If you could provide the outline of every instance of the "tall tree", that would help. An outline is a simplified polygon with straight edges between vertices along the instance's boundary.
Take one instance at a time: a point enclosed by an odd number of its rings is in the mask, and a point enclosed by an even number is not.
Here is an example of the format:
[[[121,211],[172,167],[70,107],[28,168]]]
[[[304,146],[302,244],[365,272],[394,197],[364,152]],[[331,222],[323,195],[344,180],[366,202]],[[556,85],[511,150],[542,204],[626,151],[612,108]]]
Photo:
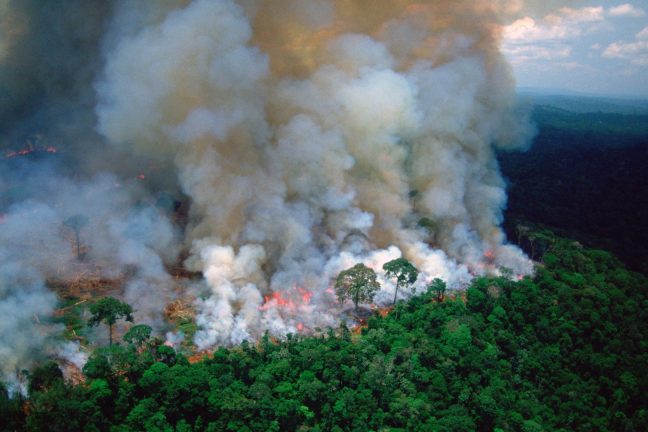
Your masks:
[[[139,348],[150,338],[152,332],[152,328],[145,324],[138,324],[130,328],[123,337],[123,340]]]
[[[405,259],[401,257],[383,264],[383,269],[388,277],[396,279],[396,286],[393,303],[395,304],[397,299],[397,295],[400,287],[404,287],[413,284],[416,280],[419,273],[415,266]]]
[[[89,307],[92,315],[88,322],[88,326],[95,326],[104,321],[109,328],[109,344],[112,345],[112,340],[113,326],[118,319],[122,318],[129,322],[133,321],[132,313],[133,311],[131,306],[112,297],[104,297]]]
[[[446,284],[443,280],[439,278],[436,278],[432,280],[432,281],[428,286],[428,290],[433,292],[437,295],[436,296],[437,301],[442,301],[446,290]]]
[[[335,286],[336,294],[341,303],[348,298],[354,302],[356,314],[358,311],[358,304],[361,302],[371,302],[376,292],[380,287],[375,271],[367,267],[360,262],[353,267],[343,271],[338,275]]]
[[[80,234],[80,230],[88,224],[88,220],[87,216],[80,214],[72,216],[67,219],[63,221],[63,225],[69,228],[74,232],[75,236],[75,242],[77,255],[77,259],[81,259],[82,255],[81,253]]]

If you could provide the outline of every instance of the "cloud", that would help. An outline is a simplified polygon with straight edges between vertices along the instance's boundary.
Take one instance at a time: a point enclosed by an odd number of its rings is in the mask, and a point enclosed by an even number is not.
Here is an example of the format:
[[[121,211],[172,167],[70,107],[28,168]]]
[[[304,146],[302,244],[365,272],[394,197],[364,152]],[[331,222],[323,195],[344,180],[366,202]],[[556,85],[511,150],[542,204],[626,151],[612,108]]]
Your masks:
[[[577,9],[562,7],[555,12],[537,20],[529,16],[523,17],[504,27],[502,49],[513,64],[521,64],[536,60],[548,60],[563,59],[569,57],[572,52],[569,42],[585,33],[596,31],[605,20],[603,7],[586,7]]]
[[[567,36],[569,29],[562,26],[546,26],[529,17],[524,17],[505,27],[504,34],[505,43],[511,43],[520,42],[524,43],[550,40],[561,39]]]
[[[609,15],[615,17],[644,17],[646,14],[644,10],[627,3],[609,9],[608,12]]]
[[[536,20],[528,16],[519,19],[504,28],[504,39],[505,43],[511,43],[520,42],[524,43],[564,39],[580,35],[585,31],[585,27],[589,24],[604,21],[603,7],[588,7],[579,9],[563,8],[559,9],[558,13],[545,16],[542,20]]]
[[[551,14],[544,18],[550,22],[554,21],[560,24],[595,22],[602,21],[604,18],[604,11],[602,7],[586,7],[578,9],[564,7],[559,9],[559,14],[557,15]]]
[[[504,27],[504,39],[505,43],[516,42],[534,42],[551,40],[564,39],[582,34],[587,24],[605,20],[602,7],[589,7],[580,9],[563,8],[559,9],[558,14],[551,14],[538,21],[528,16],[519,19],[509,25]]]
[[[648,27],[645,27],[635,35],[635,41],[624,41],[620,40],[612,43],[602,52],[602,57],[610,59],[618,59],[627,61],[632,65],[642,67],[648,66]]]
[[[516,64],[526,62],[532,60],[552,60],[568,58],[571,54],[571,48],[566,46],[558,46],[549,48],[540,46],[534,46],[531,45],[527,46],[509,47],[505,52],[512,58],[512,62]]]
[[[635,65],[640,66],[648,66],[648,40],[637,40],[632,42],[618,41],[611,44],[606,48],[602,55],[605,58],[626,60]]]
[[[638,33],[637,32],[636,38],[639,39],[643,40],[644,39],[648,39],[648,26],[647,26]]]

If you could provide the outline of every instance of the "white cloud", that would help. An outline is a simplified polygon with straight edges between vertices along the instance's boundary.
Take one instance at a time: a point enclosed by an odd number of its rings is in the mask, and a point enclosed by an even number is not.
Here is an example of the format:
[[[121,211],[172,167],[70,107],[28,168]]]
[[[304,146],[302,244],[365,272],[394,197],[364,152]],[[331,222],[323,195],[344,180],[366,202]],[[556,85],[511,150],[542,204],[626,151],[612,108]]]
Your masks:
[[[521,18],[509,25],[504,27],[504,42],[529,42],[562,39],[579,35],[591,24],[600,22],[604,20],[603,7],[587,7],[582,9],[560,8],[556,14],[551,14],[546,16],[541,20],[537,21],[530,17]]]
[[[635,66],[643,67],[648,66],[648,27],[645,27],[635,35],[635,41],[626,41],[620,40],[613,43],[609,44],[602,54],[602,57],[610,59],[617,59],[624,60]]]
[[[575,23],[603,21],[604,17],[604,11],[603,7],[586,7],[578,9],[564,7],[559,9],[559,15],[549,15],[544,19],[551,20],[556,20],[561,23],[568,22]]]
[[[578,9],[563,7],[539,20],[534,19],[528,16],[519,19],[504,28],[502,49],[512,63],[518,65],[537,60],[547,60],[564,59],[570,57],[572,51],[568,43],[584,34],[597,30],[605,21],[604,7],[586,7]]]
[[[648,26],[647,26],[638,33],[637,32],[636,38],[639,39],[648,39]]]
[[[505,43],[510,43],[519,42],[526,43],[558,39],[566,37],[569,30],[562,26],[547,26],[540,23],[529,17],[524,17],[505,27],[504,32],[504,39]]]
[[[611,44],[606,48],[602,55],[603,57],[613,59],[620,59],[629,61],[633,64],[639,66],[648,66],[648,40],[638,40],[633,42],[618,41]]]
[[[608,15],[616,17],[642,17],[646,15],[645,11],[642,9],[626,3],[615,7],[613,7],[608,10]]]
[[[526,46],[517,46],[509,47],[504,49],[505,54],[509,56],[514,64],[517,64],[527,62],[531,60],[550,60],[561,59],[569,57],[571,53],[571,48],[566,46],[556,46],[548,48],[548,47],[528,45]]]

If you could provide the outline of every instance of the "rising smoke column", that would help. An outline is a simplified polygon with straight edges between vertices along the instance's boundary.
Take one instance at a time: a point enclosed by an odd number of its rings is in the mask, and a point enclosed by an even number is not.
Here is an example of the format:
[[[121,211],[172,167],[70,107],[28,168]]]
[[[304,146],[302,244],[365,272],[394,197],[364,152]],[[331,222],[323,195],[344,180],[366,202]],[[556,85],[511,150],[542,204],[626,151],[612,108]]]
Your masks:
[[[169,219],[169,211],[155,204],[168,184],[135,178],[144,161],[106,144],[96,130],[94,81],[102,66],[101,46],[109,46],[108,25],[117,19],[114,14],[118,2],[102,0],[67,0],[63,2],[44,2],[36,0],[0,0],[0,312],[3,317],[0,327],[0,380],[8,383],[12,391],[20,389],[20,372],[49,356],[81,367],[86,356],[78,343],[64,342],[60,336],[63,326],[53,323],[51,316],[59,306],[59,297],[49,289],[54,285],[64,288],[60,294],[65,295],[74,282],[86,277],[127,281],[108,294],[121,296],[136,308],[135,319],[152,325],[160,335],[166,330],[163,315],[164,306],[175,297],[175,283],[165,270],[165,263],[175,263],[180,246],[177,231]],[[79,261],[74,246],[74,235],[64,222],[75,215],[84,215],[88,224],[80,231],[84,259]],[[17,152],[27,147],[32,154],[19,156]]]
[[[494,154],[494,146],[512,147],[528,139],[528,129],[513,116],[514,91],[509,69],[498,50],[498,1],[328,1],[324,0],[262,1],[197,0],[138,11],[135,24],[116,19],[106,51],[106,68],[97,86],[99,130],[109,141],[153,158],[174,160],[181,190],[192,199],[186,242],[191,252],[185,266],[204,273],[206,296],[198,302],[200,327],[195,343],[201,348],[259,337],[266,329],[275,335],[336,323],[339,308],[333,306],[329,285],[339,271],[358,261],[370,262],[378,271],[385,261],[404,255],[424,272],[418,283],[440,276],[456,287],[478,274],[506,266],[519,275],[531,272],[531,262],[516,248],[506,244],[500,225],[507,196]],[[416,225],[422,216],[428,219],[427,230]],[[134,4],[123,2],[120,17]]]

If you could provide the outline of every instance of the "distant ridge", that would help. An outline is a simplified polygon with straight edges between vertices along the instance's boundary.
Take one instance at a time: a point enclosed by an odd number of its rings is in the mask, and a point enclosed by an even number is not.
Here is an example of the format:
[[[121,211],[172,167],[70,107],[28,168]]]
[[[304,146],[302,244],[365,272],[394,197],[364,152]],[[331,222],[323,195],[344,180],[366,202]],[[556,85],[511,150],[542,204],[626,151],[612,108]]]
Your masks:
[[[648,115],[648,99],[643,99],[620,96],[614,96],[596,95],[574,92],[557,90],[521,87],[517,88],[518,98],[521,104],[542,105],[550,106],[572,112],[579,113],[593,113],[597,112],[622,114],[629,115]]]
[[[548,96],[571,97],[593,98],[600,99],[629,100],[641,100],[648,101],[648,97],[634,94],[616,94],[606,93],[584,92],[564,89],[550,88],[537,87],[517,86],[516,91],[521,95],[533,95]]]

